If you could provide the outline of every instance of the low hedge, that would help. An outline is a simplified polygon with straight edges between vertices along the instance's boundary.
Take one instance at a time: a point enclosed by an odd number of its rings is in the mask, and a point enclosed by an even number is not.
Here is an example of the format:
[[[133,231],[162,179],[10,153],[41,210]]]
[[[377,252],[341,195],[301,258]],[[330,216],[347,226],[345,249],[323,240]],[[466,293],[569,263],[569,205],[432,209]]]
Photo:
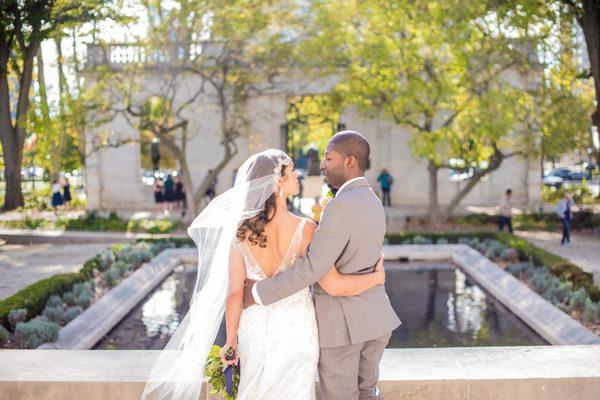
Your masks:
[[[506,246],[516,249],[521,260],[529,260],[537,266],[546,266],[552,274],[562,279],[570,281],[575,289],[584,287],[592,300],[596,302],[600,301],[600,288],[593,283],[593,274],[583,271],[581,268],[565,259],[538,247],[526,240],[510,234],[506,232],[499,232],[481,231],[477,232],[462,233],[458,232],[443,232],[433,233],[415,232],[385,235],[389,244],[400,244],[408,239],[412,240],[416,236],[431,238],[435,243],[439,239],[444,239],[451,243],[456,243],[458,238],[465,237],[471,238],[476,237],[481,240],[488,239],[493,239],[497,240]]]
[[[0,301],[0,320],[1,324],[8,329],[12,329],[9,324],[8,317],[9,313],[14,309],[21,308],[27,308],[27,319],[33,318],[42,312],[50,296],[57,294],[60,295],[70,290],[75,283],[84,281],[86,278],[82,273],[65,273],[52,276],[34,283],[28,286],[11,296]]]
[[[514,229],[529,230],[534,230],[538,229],[545,230],[558,230],[562,228],[556,212],[542,212],[540,213],[526,213],[513,215],[512,221]],[[572,222],[571,227],[573,230],[594,229],[600,228],[600,214],[596,214],[589,210],[583,210],[572,212]],[[499,216],[480,213],[475,213],[464,216],[452,218],[451,221],[460,226],[474,226],[497,225]]]

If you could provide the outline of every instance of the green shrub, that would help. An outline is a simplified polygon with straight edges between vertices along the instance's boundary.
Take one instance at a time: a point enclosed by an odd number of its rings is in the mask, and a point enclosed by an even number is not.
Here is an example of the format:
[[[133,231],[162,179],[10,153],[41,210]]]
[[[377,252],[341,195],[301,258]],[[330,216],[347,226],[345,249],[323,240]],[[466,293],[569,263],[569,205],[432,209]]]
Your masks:
[[[437,238],[436,244],[447,244],[450,242],[445,238],[439,238],[438,240]]]
[[[11,329],[8,319],[9,312],[17,308],[26,308],[28,311],[28,318],[32,318],[41,313],[45,307],[47,300],[53,295],[59,295],[71,289],[74,283],[85,280],[84,276],[78,273],[66,273],[56,275],[39,281],[26,287],[13,295],[0,301],[0,319],[6,328]]]
[[[27,348],[34,349],[44,343],[54,341],[58,338],[58,334],[60,327],[57,323],[45,321],[40,319],[34,319],[30,321],[18,323],[15,330],[23,347]]]
[[[83,266],[80,270],[80,273],[86,277],[86,278],[90,278],[94,276],[93,273],[94,270],[101,271],[103,270],[102,265],[100,262],[99,257],[95,257],[86,261]]]
[[[521,260],[530,260],[536,265],[542,265],[547,267],[551,273],[561,279],[570,281],[575,289],[579,289],[580,287],[584,287],[592,300],[596,302],[600,300],[600,288],[593,283],[593,274],[584,271],[579,267],[571,263],[556,255],[535,246],[528,241],[506,233],[501,232],[497,234],[498,240],[508,246],[517,250]]]

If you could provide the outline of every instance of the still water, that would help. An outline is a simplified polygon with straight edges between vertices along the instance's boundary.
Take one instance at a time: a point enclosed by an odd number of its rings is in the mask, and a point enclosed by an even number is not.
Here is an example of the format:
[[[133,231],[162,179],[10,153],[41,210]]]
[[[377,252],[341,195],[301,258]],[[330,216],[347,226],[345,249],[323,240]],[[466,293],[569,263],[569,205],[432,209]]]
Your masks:
[[[548,344],[495,299],[475,284],[457,268],[448,263],[386,263],[386,289],[391,302],[402,323],[393,333],[388,348],[420,347],[544,345]],[[150,293],[110,332],[96,345],[94,349],[163,349],[187,311],[196,276],[194,267],[179,266],[161,284]],[[215,343],[222,345],[225,339],[225,329],[223,321]]]

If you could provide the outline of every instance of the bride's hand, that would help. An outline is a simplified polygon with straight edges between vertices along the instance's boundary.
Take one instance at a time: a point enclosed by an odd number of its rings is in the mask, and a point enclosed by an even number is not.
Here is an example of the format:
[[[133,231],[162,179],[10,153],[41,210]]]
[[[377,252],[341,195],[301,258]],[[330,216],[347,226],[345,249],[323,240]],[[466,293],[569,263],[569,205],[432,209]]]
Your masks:
[[[381,254],[380,258],[379,258],[374,271],[375,273],[379,274],[380,280],[379,284],[385,284],[385,279],[384,260],[384,256],[385,255]]]
[[[237,349],[237,343],[233,344],[226,343],[222,348],[220,352],[220,357],[223,364],[227,366],[232,365],[237,365],[239,357]],[[232,360],[228,360],[226,356],[227,356],[226,352],[230,346],[233,350],[234,354],[234,358]]]

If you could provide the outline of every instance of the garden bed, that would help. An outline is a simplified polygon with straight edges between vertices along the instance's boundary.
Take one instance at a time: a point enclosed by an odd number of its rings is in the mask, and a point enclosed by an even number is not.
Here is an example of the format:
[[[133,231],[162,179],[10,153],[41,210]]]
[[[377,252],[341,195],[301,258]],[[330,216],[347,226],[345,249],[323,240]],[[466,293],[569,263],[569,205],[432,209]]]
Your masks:
[[[4,348],[36,348],[43,343],[56,340],[60,329],[74,319],[122,280],[129,276],[143,264],[165,249],[187,244],[187,240],[161,240],[139,241],[132,244],[119,244],[113,245],[86,262],[77,273],[63,274],[53,276],[30,285],[8,298],[0,301],[0,346]]]

